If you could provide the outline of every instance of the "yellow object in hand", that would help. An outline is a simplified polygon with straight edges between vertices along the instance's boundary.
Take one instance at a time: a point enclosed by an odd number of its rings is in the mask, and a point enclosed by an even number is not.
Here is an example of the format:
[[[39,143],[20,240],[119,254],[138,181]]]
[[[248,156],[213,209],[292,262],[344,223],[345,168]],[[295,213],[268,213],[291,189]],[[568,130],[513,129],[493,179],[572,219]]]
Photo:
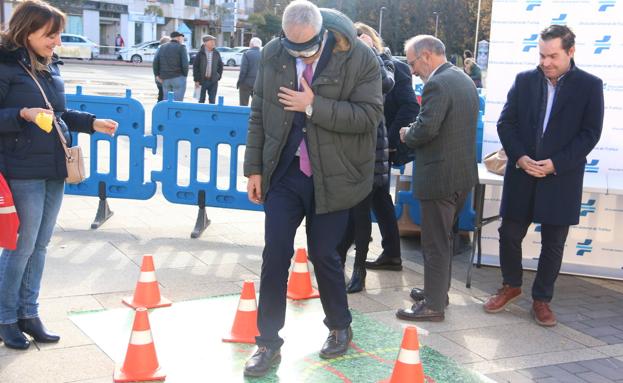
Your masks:
[[[38,113],[35,120],[36,125],[47,133],[50,133],[52,129],[53,117],[51,114],[43,113]]]

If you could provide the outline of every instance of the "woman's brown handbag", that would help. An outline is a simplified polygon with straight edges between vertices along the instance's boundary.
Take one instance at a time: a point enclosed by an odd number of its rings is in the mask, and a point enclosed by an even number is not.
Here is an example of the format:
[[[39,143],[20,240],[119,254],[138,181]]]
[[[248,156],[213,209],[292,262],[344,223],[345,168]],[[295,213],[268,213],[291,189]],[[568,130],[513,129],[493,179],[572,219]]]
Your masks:
[[[53,124],[55,127],[62,145],[65,152],[67,173],[66,183],[71,184],[78,184],[85,180],[84,160],[81,148],[78,146],[68,147],[63,131],[59,125],[59,123],[55,115],[53,119]],[[39,89],[43,97],[48,109],[54,112],[53,108],[41,86],[34,75],[21,61],[20,64],[23,68],[32,78]]]
[[[489,172],[500,175],[504,175],[507,163],[507,157],[504,149],[500,149],[485,156],[483,160],[484,165]]]

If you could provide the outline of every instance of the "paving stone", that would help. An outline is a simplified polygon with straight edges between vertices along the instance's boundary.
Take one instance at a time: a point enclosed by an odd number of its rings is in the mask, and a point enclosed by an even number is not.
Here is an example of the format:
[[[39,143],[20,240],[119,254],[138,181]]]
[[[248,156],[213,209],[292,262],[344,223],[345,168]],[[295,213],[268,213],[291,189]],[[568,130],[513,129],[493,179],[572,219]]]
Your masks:
[[[523,375],[518,372],[512,371],[506,371],[504,372],[500,372],[486,375],[487,377],[497,382],[506,383],[530,383],[535,381]]]
[[[599,360],[583,361],[578,363],[590,369],[594,372],[604,377],[612,380],[619,379],[623,376],[623,367],[620,366],[609,360],[611,359],[603,359]]]
[[[581,364],[577,362],[575,363],[567,363],[558,365],[558,368],[559,367],[571,373],[576,374],[581,372],[585,372],[590,371],[589,369],[581,365]]]
[[[587,382],[592,383],[612,383],[613,381],[602,376],[594,372],[585,372],[587,373],[582,373],[578,374],[578,378],[579,377]]]
[[[575,375],[558,366],[547,366],[543,367],[538,368],[550,377],[550,379],[555,379],[553,380],[559,382],[572,383],[583,383],[583,380],[579,378]],[[542,380],[537,379],[538,382],[541,382]],[[547,381],[547,379],[543,380],[544,381]]]
[[[614,335],[621,334],[621,331],[611,326],[604,326],[600,327],[595,327],[587,329],[582,330],[582,332],[594,337],[601,337],[610,335]]]
[[[533,354],[534,349],[542,353],[584,348],[581,344],[530,323],[515,323],[517,324],[492,325],[485,327],[474,329],[444,332],[444,336],[454,341],[458,344],[478,354],[486,359],[491,360],[528,355]]]

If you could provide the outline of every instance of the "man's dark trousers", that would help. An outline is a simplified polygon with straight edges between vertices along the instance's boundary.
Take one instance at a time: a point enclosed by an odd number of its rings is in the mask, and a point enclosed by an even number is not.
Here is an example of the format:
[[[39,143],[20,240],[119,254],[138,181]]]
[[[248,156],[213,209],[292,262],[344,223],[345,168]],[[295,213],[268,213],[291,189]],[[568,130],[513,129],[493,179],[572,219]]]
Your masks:
[[[532,298],[539,301],[550,302],[553,296],[555,282],[560,271],[566,238],[569,230],[569,226],[541,224],[541,250],[536,277],[532,289]],[[504,218],[499,229],[500,245],[500,261],[504,283],[514,287],[522,287],[522,242],[526,234],[531,222],[518,222]]]
[[[214,79],[209,79],[205,78],[201,85],[199,103],[205,103],[206,95],[206,90],[209,97],[209,104],[215,104],[218,87],[218,81],[212,80]]]
[[[454,235],[453,227],[463,206],[469,191],[455,192],[445,198],[426,200],[420,200],[421,212],[421,240],[425,271],[424,275],[425,279],[424,288],[427,304],[429,308],[437,312],[444,312],[448,292],[450,287],[453,251]]]
[[[258,345],[278,349],[284,343],[277,333],[284,327],[288,271],[294,250],[294,238],[298,227],[305,217],[309,257],[313,264],[319,289],[321,300],[326,317],[324,321],[326,326],[331,329],[346,329],[352,320],[347,303],[343,270],[336,248],[342,237],[348,220],[348,210],[344,210],[325,214],[315,215],[313,179],[304,175],[300,170],[297,156],[290,163],[283,176],[273,182],[264,202],[265,220],[265,245],[262,264],[258,313],[258,327],[261,335],[255,339]]]
[[[253,93],[253,87],[245,84],[240,84],[239,89],[239,100],[240,106],[248,106],[249,100]]]

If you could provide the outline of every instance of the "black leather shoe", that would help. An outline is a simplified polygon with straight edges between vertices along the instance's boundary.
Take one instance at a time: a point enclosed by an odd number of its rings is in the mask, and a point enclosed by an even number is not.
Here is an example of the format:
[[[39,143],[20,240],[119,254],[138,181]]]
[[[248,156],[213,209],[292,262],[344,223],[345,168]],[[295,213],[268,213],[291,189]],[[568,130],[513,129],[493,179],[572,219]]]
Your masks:
[[[381,270],[402,271],[402,265],[401,258],[397,257],[390,257],[385,255],[385,253],[381,253],[377,259],[373,261],[366,261],[364,266],[368,269]]]
[[[23,350],[28,349],[30,345],[29,341],[20,330],[16,322],[11,324],[0,324],[0,339],[4,341],[5,346],[9,348]]]
[[[341,330],[331,330],[327,339],[323,345],[321,350],[319,356],[324,359],[331,359],[339,357],[343,355],[347,352],[350,342],[352,341],[353,335],[350,325],[348,328]]]
[[[426,298],[424,292],[424,290],[419,288],[412,288],[411,293],[410,291],[410,296],[415,302],[419,302],[425,300]],[[446,300],[446,307],[450,306],[449,305],[449,298],[447,295]]]
[[[350,293],[354,293],[362,291],[365,287],[366,271],[364,267],[358,267],[356,266],[353,271],[351,278],[346,288],[346,292],[350,294]]]
[[[244,373],[245,376],[257,377],[261,377],[267,374],[270,369],[281,361],[280,348],[274,349],[263,346],[260,346],[250,359],[249,358],[245,364]]]
[[[444,320],[444,313],[440,312],[434,311],[427,307],[426,301],[421,301],[416,303],[409,309],[399,309],[396,313],[396,317],[400,319],[412,321],[429,321],[438,322]]]
[[[18,324],[20,330],[25,333],[33,337],[36,342],[43,343],[55,343],[60,340],[60,336],[56,334],[49,332],[45,327],[38,316],[37,318],[19,319]]]

